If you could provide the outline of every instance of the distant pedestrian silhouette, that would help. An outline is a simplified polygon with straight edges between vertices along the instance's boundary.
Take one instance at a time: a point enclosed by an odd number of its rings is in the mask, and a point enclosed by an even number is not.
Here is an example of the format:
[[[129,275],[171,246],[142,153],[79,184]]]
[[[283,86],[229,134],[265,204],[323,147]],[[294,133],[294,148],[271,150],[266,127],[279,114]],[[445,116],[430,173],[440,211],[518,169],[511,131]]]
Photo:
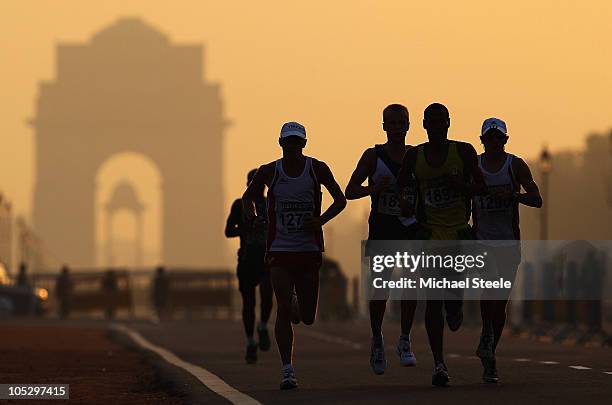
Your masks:
[[[26,287],[29,286],[29,280],[27,274],[27,266],[23,261],[20,265],[18,274],[17,279],[17,285]]]
[[[112,270],[108,270],[105,275],[102,281],[102,288],[104,299],[106,306],[106,317],[110,319],[114,318],[116,310],[117,304],[118,283],[116,273]]]
[[[56,285],[55,290],[59,305],[59,316],[63,319],[68,318],[70,314],[72,307],[72,300],[74,284],[72,280],[68,266],[64,265],[61,270],[61,272],[58,276],[56,280]]]
[[[169,291],[169,282],[168,277],[165,270],[163,266],[159,266],[156,270],[153,280],[152,296],[152,300],[157,316],[161,319],[165,316],[167,312],[167,308]]]

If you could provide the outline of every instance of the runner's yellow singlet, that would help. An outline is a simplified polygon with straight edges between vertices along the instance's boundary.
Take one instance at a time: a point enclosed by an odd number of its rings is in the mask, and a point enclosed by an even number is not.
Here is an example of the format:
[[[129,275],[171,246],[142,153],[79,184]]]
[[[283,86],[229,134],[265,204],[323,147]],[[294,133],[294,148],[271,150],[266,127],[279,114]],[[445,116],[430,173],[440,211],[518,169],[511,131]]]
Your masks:
[[[448,176],[455,175],[464,176],[464,165],[457,149],[457,143],[450,141],[448,147],[448,152],[446,160],[440,167],[436,168],[430,166],[425,159],[424,144],[418,146],[415,168],[415,176],[417,180],[419,193],[418,199],[417,218],[420,223],[430,229],[442,231],[453,231],[467,227],[468,200],[461,194],[448,187]]]

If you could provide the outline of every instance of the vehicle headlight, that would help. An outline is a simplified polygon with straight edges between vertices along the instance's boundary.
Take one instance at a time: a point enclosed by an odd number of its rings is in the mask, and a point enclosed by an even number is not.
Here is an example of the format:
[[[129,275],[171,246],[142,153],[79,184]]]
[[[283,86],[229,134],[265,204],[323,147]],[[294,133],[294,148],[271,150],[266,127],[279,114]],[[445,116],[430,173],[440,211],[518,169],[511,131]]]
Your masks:
[[[47,290],[43,288],[36,288],[35,291],[35,295],[40,299],[45,302],[48,298],[48,294],[49,295]]]

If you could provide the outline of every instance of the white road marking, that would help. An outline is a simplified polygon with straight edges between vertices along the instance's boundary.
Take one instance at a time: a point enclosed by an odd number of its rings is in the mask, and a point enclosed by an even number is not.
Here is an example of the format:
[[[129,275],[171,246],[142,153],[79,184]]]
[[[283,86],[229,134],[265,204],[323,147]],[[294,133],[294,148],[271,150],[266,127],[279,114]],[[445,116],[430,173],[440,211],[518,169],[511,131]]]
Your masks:
[[[524,358],[515,358],[514,361],[519,362],[528,362],[532,360],[525,358]]]
[[[299,333],[302,334],[307,335],[326,342],[338,344],[349,347],[356,350],[363,350],[363,345],[348,340],[340,337],[330,335],[320,332],[309,330],[300,330]]]
[[[538,363],[550,365],[555,365],[559,364],[559,362],[553,361],[541,361]]]
[[[612,371],[605,371],[607,372],[602,372],[605,374],[612,375]]]
[[[124,325],[118,324],[112,324],[111,328],[127,335],[137,344],[143,348],[152,351],[169,363],[185,370],[194,376],[209,389],[234,404],[241,405],[262,405],[259,401],[235,389],[214,374],[208,371],[203,368],[187,362],[181,359],[173,353],[148,341],[136,331]]]
[[[461,355],[452,353],[447,355],[449,356],[447,357],[452,358],[457,358],[461,357]]]
[[[577,365],[575,366],[570,366],[568,367],[574,369],[579,370],[589,370],[592,368],[583,366]]]

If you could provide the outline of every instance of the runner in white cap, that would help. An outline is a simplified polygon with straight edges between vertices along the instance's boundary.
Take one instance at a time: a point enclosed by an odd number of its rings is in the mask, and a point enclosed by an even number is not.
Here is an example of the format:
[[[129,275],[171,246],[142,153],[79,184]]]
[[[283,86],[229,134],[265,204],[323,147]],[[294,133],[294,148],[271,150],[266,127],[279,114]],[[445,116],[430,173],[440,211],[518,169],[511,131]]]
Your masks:
[[[322,226],[341,212],[346,205],[346,200],[329,167],[323,162],[303,155],[303,149],[306,144],[306,129],[298,122],[288,122],[282,126],[279,142],[283,152],[283,158],[261,166],[243,196],[244,213],[249,221],[265,221],[260,217],[256,217],[254,203],[260,189],[264,184],[268,186],[267,207],[268,237],[266,247],[266,265],[269,270],[277,302],[277,314],[275,328],[275,336],[282,362],[282,372],[281,389],[291,389],[297,387],[292,361],[293,342],[292,307],[299,313],[299,317],[304,324],[310,325],[314,322],[317,308],[319,283],[319,272],[324,248]],[[321,215],[321,185],[325,186],[333,199],[333,203]]]
[[[478,163],[489,191],[488,195],[473,197],[473,220],[477,239],[487,246],[487,272],[489,277],[500,276],[507,280],[514,280],[520,261],[520,254],[519,204],[538,208],[542,206],[542,200],[537,186],[526,163],[520,158],[504,151],[508,139],[506,123],[499,118],[488,118],[482,123],[481,140],[485,149],[484,153],[478,156]],[[506,307],[510,290],[485,290],[481,297],[482,332],[479,345],[476,352],[484,367],[483,378],[485,382],[498,382],[498,377],[495,358],[495,352],[506,321]],[[520,194],[521,186],[525,192]]]

